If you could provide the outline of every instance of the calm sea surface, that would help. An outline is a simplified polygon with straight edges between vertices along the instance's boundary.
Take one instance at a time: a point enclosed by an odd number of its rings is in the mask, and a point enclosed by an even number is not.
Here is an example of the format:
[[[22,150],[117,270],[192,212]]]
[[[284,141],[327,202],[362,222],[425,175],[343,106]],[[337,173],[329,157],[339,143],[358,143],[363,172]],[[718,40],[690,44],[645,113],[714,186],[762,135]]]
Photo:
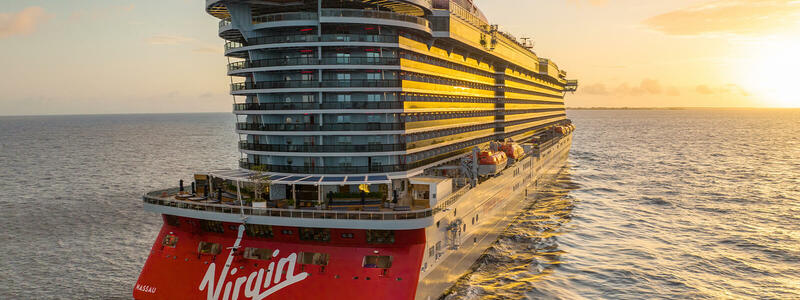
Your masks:
[[[544,190],[479,263],[475,272],[458,283],[449,299],[588,299],[717,298],[800,299],[800,110],[679,110],[671,111],[568,111],[578,128],[567,169],[553,185]],[[194,171],[235,167],[238,156],[232,114],[184,114],[27,117],[0,117],[0,299],[127,299],[161,223],[159,216],[142,211],[140,195],[147,190],[176,185],[179,178],[189,179]]]

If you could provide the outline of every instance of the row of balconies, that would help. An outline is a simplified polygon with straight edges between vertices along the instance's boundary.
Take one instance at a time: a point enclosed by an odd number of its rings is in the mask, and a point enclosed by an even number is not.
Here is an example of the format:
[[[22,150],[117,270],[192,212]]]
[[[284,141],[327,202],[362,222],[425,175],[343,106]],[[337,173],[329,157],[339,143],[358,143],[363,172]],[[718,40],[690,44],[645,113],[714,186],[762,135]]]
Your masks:
[[[430,26],[428,20],[424,18],[408,15],[385,11],[353,9],[334,9],[326,8],[321,11],[321,17],[362,18],[392,20],[412,23],[426,27]],[[277,13],[252,16],[252,24],[258,24],[285,21],[317,20],[318,16],[316,12],[288,12],[286,13]],[[224,18],[219,23],[219,27],[222,28],[231,25],[231,18]]]
[[[240,141],[239,148],[243,150],[273,152],[384,152],[403,151],[407,150],[407,144],[376,144],[354,145],[343,145],[339,144],[325,145],[295,145],[273,144],[252,143],[245,141]]]
[[[381,123],[377,122],[371,123],[333,123],[321,124],[299,123],[286,124],[282,123],[274,124],[254,123],[240,122],[236,124],[237,130],[246,131],[399,131],[406,130],[406,123]],[[564,114],[551,115],[536,117],[525,119],[484,125],[483,129],[494,128],[504,128],[502,127],[517,125],[538,120],[542,120],[560,116]]]
[[[404,102],[394,101],[389,102],[383,101],[378,102],[374,101],[359,101],[357,102],[336,102],[314,103],[244,103],[234,104],[234,111],[276,110],[311,110],[330,109],[334,110],[339,109],[379,109],[383,110],[394,109],[404,109]]]
[[[231,85],[232,91],[263,89],[299,88],[348,88],[352,87],[367,88],[398,88],[402,86],[400,80],[328,80],[324,81],[304,80],[292,80],[290,81],[283,81],[249,82],[235,83]]]
[[[251,123],[241,123],[241,122],[236,125],[237,130],[250,131],[396,131],[405,130],[405,123],[331,123],[322,125],[320,124],[305,124],[301,123],[293,124],[273,124]]]
[[[358,42],[381,43],[398,43],[398,37],[395,35],[358,34],[324,34],[319,36],[315,34],[292,34],[288,35],[284,35],[268,36],[251,38],[245,43],[236,42],[230,41],[225,44],[225,50],[231,50],[248,46],[275,44],[288,43],[300,43],[323,42]]]
[[[228,64],[228,70],[232,71],[251,68],[257,68],[283,66],[314,65],[398,65],[400,60],[398,58],[386,57],[325,57],[321,58],[311,57],[297,57],[295,58],[278,58],[236,62]]]
[[[252,169],[257,167],[265,169],[269,172],[284,173],[319,174],[357,174],[401,172],[415,169],[443,160],[440,156],[405,164],[381,165],[377,164],[366,166],[316,166],[310,165],[304,166],[288,165],[263,164],[255,162],[250,162],[246,159],[242,159],[239,164],[241,168]]]

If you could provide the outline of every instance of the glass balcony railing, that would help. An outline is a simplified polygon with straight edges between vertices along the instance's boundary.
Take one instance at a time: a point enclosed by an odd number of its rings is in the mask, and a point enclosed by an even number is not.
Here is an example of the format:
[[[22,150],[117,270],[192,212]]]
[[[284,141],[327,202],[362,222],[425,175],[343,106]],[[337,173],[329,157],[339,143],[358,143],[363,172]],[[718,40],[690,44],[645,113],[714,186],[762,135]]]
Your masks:
[[[196,202],[181,200],[177,200],[173,197],[178,193],[178,188],[167,189],[159,190],[148,193],[143,196],[143,203],[189,210],[194,210],[204,214],[208,212],[230,214],[237,216],[243,214],[249,216],[262,216],[303,219],[318,219],[318,222],[325,222],[325,220],[360,220],[383,221],[399,221],[429,218],[433,216],[433,209],[429,208],[420,210],[404,211],[393,211],[375,212],[353,211],[313,210],[266,208],[259,208],[248,206],[242,206]],[[442,209],[438,205],[436,209]],[[444,202],[449,203],[454,201]]]
[[[327,166],[323,167],[315,166],[297,166],[277,165],[254,163],[249,162],[245,159],[240,160],[239,164],[241,168],[249,169],[258,168],[271,172],[284,173],[313,174],[358,174],[377,173],[400,172],[411,170],[425,166],[429,164],[441,162],[454,156],[450,154],[438,156],[407,164],[389,165],[355,166]],[[469,152],[469,148],[464,150],[452,153],[456,156],[462,154]]]
[[[408,15],[385,11],[350,9],[322,9],[322,17],[342,17],[365,18],[381,19],[394,20],[413,23],[429,28],[429,21],[424,18]],[[252,24],[257,24],[284,21],[309,20],[317,20],[317,13],[313,12],[289,12],[285,13],[278,13],[252,16]],[[220,28],[231,24],[231,18],[224,18],[219,23]]]
[[[255,24],[283,21],[308,20],[317,20],[317,14],[313,12],[288,12],[286,13],[279,13],[263,15],[253,16],[252,19],[252,23]]]
[[[252,83],[251,82],[241,83],[235,83],[231,85],[232,91],[259,89],[271,89],[294,88],[350,88],[361,87],[384,88],[400,87],[401,83],[400,80],[345,80],[324,81],[302,80],[295,80],[291,81],[272,81]]]
[[[387,43],[398,43],[398,37],[393,35],[370,35],[348,34],[325,34],[321,36],[321,41],[326,42],[364,42]]]
[[[396,13],[395,12],[371,10],[353,9],[322,9],[321,14],[322,17],[342,17],[363,18],[386,19],[414,23],[429,28],[429,21],[426,19],[414,16]]]
[[[393,101],[355,101],[353,102],[337,102],[315,103],[244,103],[234,104],[234,111],[267,110],[307,110],[330,109],[403,109],[404,107],[403,102]]]
[[[370,35],[348,34],[325,34],[321,36],[310,34],[300,34],[296,35],[291,35],[269,36],[250,38],[246,43],[232,42],[227,42],[225,46],[226,51],[246,46],[287,43],[321,42],[363,42],[386,43],[398,43],[398,37],[391,35]]]
[[[230,18],[227,18],[220,20],[219,25],[220,28],[227,26],[231,24],[231,20]]]
[[[237,123],[236,129],[240,130],[257,131],[384,131],[405,130],[405,123],[327,123],[323,125],[317,124],[274,124],[252,123]]]
[[[408,165],[384,165],[362,166],[328,166],[324,167],[308,166],[269,165],[249,163],[243,159],[240,163],[240,167],[249,169],[257,167],[262,167],[267,169],[271,172],[286,173],[317,174],[357,174],[376,173],[399,172],[408,170]]]
[[[300,57],[296,58],[281,58],[234,62],[228,65],[228,70],[231,71],[250,68],[285,66],[308,65],[399,65],[399,58],[381,57],[328,57],[320,59],[316,58],[311,58]]]
[[[378,152],[401,151],[406,150],[406,144],[380,144],[358,145],[290,145],[270,144],[250,143],[246,141],[241,141],[239,144],[240,149],[255,151],[282,152]]]

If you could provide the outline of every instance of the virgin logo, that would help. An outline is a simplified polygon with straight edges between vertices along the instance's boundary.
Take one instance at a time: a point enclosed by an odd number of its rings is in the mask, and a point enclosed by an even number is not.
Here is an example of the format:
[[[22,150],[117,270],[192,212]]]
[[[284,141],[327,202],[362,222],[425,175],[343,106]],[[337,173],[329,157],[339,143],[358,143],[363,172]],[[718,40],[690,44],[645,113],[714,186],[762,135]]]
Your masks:
[[[293,274],[297,259],[297,254],[293,253],[286,257],[279,259],[277,263],[271,262],[266,270],[262,268],[247,275],[226,281],[228,275],[233,276],[237,274],[238,268],[230,268],[233,257],[233,249],[228,257],[227,261],[220,273],[220,277],[216,278],[216,270],[215,263],[210,264],[205,274],[199,287],[200,291],[207,290],[207,300],[219,300],[224,286],[224,291],[222,299],[227,300],[228,299],[237,300],[243,288],[245,297],[255,300],[261,300],[286,287],[301,281],[307,278],[308,273],[304,272],[297,274]],[[276,257],[279,253],[279,250],[275,250],[272,257]]]
[[[207,300],[219,300],[222,293],[224,295],[222,300],[237,300],[244,286],[244,293],[245,297],[255,300],[261,300],[286,287],[301,281],[307,278],[309,274],[305,272],[293,274],[297,259],[297,254],[293,253],[286,257],[279,259],[276,266],[274,261],[270,263],[267,270],[261,269],[250,274],[226,281],[227,275],[234,276],[237,272],[238,268],[231,268],[234,252],[239,248],[245,228],[244,224],[239,225],[238,236],[228,256],[225,264],[220,273],[220,277],[216,278],[216,266],[214,262],[210,264],[199,286],[200,291],[206,290],[207,294]],[[272,257],[277,257],[279,250],[274,250]]]

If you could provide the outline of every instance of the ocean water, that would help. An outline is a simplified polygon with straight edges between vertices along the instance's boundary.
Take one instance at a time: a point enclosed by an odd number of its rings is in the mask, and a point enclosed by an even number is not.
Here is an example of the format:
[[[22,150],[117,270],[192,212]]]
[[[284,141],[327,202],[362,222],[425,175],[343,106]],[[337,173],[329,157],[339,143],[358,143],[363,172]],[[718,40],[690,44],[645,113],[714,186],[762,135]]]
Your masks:
[[[555,183],[531,198],[531,205],[475,266],[475,271],[458,282],[447,299],[640,299],[667,298],[800,299],[800,110],[660,110],[652,111],[568,111],[577,126],[572,152],[566,167]],[[179,178],[189,179],[193,171],[235,167],[238,156],[232,114],[180,114],[176,115],[137,115],[0,117],[0,299],[129,299],[136,279],[161,224],[159,216],[141,210],[141,192],[176,185]]]

